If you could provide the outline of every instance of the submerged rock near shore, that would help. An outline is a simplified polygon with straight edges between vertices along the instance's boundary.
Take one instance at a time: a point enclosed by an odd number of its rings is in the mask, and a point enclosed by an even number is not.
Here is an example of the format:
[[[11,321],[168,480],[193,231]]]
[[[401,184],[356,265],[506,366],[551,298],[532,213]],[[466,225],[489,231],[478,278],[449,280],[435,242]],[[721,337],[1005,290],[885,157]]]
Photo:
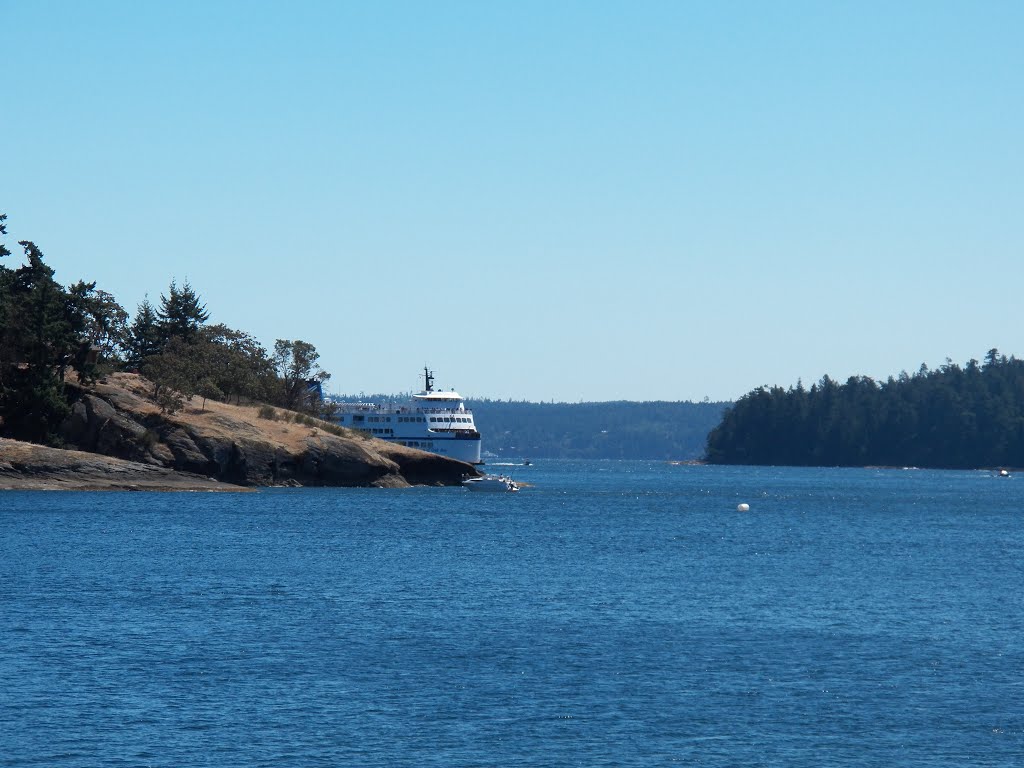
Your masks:
[[[148,397],[152,385],[137,375],[118,373],[91,387],[81,389],[61,433],[70,451],[0,439],[0,489],[35,488],[76,489],[225,490],[284,485],[303,486],[404,487],[411,485],[456,485],[466,476],[478,473],[467,463],[359,435],[339,436],[320,427],[288,421],[259,418],[257,406],[235,406],[194,398],[176,414],[163,414]]]

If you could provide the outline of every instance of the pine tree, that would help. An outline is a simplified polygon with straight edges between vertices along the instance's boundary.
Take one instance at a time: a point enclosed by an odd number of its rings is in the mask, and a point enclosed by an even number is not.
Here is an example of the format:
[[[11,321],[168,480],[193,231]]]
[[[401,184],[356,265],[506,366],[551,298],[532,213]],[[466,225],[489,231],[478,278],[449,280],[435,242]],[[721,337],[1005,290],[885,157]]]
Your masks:
[[[843,466],[881,465],[964,468],[1024,465],[1024,364],[993,349],[986,356],[984,366],[971,359],[963,368],[949,360],[940,369],[930,372],[924,364],[913,377],[904,373],[879,385],[868,377],[853,376],[842,386],[827,377],[804,394],[801,389],[759,388],[744,396],[723,415],[722,422],[708,434],[706,456],[711,463],[734,463]]]
[[[122,361],[129,342],[128,329],[129,315],[110,293],[95,288],[95,283],[86,284],[81,281],[70,289],[71,294],[81,291],[81,310],[84,316],[83,341],[98,351],[101,361]]]
[[[173,279],[169,288],[169,295],[161,295],[161,306],[158,315],[162,341],[166,343],[169,339],[177,337],[187,341],[192,340],[209,317],[207,309],[186,279],[180,290]]]
[[[146,297],[138,307],[132,323],[128,331],[126,364],[129,369],[137,369],[142,366],[146,358],[159,353],[162,347],[162,333],[157,313]]]
[[[2,431],[6,436],[37,442],[54,441],[57,428],[70,411],[63,397],[63,380],[66,367],[74,364],[81,344],[79,334],[84,326],[84,319],[71,297],[53,278],[54,271],[44,263],[42,252],[30,241],[20,241],[28,262],[18,269],[5,271],[2,278],[4,315],[1,340],[3,378],[0,382],[0,413],[3,423]]]
[[[11,311],[10,302],[10,291],[13,278],[13,270],[0,263],[0,391],[2,391],[4,376],[4,370],[9,363],[13,362],[13,357],[10,345],[12,340],[9,333],[10,324],[9,320]],[[6,214],[0,214],[0,236],[6,235]],[[0,259],[10,255],[10,250],[0,241]]]

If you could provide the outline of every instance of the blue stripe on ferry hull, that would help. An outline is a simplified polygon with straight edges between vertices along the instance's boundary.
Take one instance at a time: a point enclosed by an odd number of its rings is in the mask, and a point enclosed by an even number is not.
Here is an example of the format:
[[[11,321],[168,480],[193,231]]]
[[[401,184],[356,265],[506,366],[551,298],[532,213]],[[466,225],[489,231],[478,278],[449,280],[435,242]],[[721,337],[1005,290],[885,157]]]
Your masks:
[[[413,437],[370,435],[375,438],[420,450],[445,456],[472,464],[478,464],[482,463],[480,452],[482,442],[478,439],[472,440],[462,439],[448,435],[432,435],[428,437]],[[425,447],[423,443],[434,443],[429,447]],[[419,443],[419,445],[409,445],[409,443]]]

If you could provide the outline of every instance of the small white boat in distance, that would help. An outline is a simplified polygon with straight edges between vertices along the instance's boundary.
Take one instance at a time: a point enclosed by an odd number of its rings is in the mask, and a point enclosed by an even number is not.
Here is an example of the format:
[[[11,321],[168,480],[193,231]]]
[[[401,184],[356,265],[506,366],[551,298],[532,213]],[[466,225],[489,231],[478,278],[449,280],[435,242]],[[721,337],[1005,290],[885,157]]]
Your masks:
[[[485,475],[480,477],[470,478],[462,481],[462,486],[472,491],[499,492],[516,492],[520,490],[518,485],[510,478],[502,475]]]

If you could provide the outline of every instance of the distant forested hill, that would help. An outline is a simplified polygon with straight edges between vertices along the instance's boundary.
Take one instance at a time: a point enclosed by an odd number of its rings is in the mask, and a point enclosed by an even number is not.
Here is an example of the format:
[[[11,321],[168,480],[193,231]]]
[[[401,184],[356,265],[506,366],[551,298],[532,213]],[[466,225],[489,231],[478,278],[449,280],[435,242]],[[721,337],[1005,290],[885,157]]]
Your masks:
[[[815,466],[910,466],[940,468],[1024,467],[1024,361],[1002,356],[994,349],[987,354],[983,365],[972,359],[963,368],[949,360],[938,370],[930,372],[924,364],[914,376],[904,374],[880,384],[867,377],[852,377],[842,386],[826,377],[807,390],[803,386],[759,388],[742,397],[725,414],[721,424],[708,437],[707,459],[713,463]]]
[[[728,403],[656,402],[538,403],[485,400],[472,400],[467,403],[483,436],[483,450],[505,457],[615,459],[695,459],[703,456],[708,432],[719,422]]]

